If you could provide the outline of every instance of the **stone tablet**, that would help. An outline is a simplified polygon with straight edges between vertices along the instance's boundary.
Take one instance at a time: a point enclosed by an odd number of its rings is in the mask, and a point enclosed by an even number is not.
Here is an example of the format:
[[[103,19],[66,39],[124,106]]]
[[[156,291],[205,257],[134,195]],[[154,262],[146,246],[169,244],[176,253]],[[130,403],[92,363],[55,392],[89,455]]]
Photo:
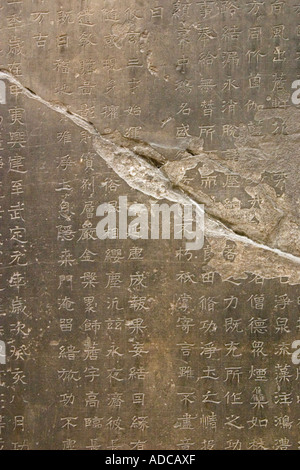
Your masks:
[[[0,450],[26,450],[295,450],[299,448],[300,405],[300,205],[299,167],[300,151],[300,6],[296,0],[81,0],[4,0],[0,2]]]

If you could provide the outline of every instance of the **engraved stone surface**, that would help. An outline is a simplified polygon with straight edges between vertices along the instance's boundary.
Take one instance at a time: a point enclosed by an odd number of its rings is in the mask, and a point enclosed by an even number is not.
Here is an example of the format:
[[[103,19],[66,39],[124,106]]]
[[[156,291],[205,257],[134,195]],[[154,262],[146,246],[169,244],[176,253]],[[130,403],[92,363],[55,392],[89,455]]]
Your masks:
[[[291,450],[299,448],[300,357],[300,291],[299,211],[300,93],[300,4],[293,0],[121,0],[0,0],[0,449],[185,450]],[[204,244],[200,250],[187,250],[186,240],[177,238],[175,222],[171,220],[170,239],[121,236],[121,225],[106,239],[99,239],[99,205],[108,204],[120,215],[122,198],[152,215],[154,203],[205,208]]]

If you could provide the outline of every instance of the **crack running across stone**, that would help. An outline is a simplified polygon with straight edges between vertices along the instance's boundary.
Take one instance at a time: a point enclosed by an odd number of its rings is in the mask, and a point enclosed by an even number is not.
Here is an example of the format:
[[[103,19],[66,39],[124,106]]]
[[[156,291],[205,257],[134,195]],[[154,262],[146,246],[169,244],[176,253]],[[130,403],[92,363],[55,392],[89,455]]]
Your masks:
[[[129,149],[121,146],[102,136],[94,124],[86,120],[79,115],[69,110],[65,105],[49,102],[25,86],[8,71],[0,69],[0,80],[6,80],[20,88],[23,94],[29,98],[35,100],[53,111],[62,115],[87,132],[94,138],[93,145],[96,152],[118,176],[122,179],[132,188],[158,200],[164,199],[182,204],[193,204],[196,208],[203,213],[201,205],[182,189],[180,191],[175,189],[172,183],[158,166],[151,163],[147,157],[141,156]],[[300,264],[300,258],[294,255],[255,241],[244,235],[240,235],[210,214],[205,214],[205,237],[224,238],[270,252],[295,264]]]

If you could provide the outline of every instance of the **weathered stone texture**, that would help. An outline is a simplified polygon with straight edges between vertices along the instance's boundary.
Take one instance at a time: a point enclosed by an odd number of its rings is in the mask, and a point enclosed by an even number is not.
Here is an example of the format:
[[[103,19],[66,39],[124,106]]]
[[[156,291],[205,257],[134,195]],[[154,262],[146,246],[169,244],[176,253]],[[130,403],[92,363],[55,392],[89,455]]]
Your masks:
[[[151,0],[40,0],[0,1],[0,282],[0,348],[6,346],[6,361],[0,354],[0,449],[298,449],[300,368],[292,354],[294,341],[300,340],[299,164],[300,133],[299,106],[292,101],[293,84],[299,77],[300,6],[295,1]],[[118,206],[119,196],[127,196],[130,203],[149,205],[158,203],[205,206],[205,243],[200,251],[185,250],[185,240],[100,240],[96,235],[97,207],[105,202]]]

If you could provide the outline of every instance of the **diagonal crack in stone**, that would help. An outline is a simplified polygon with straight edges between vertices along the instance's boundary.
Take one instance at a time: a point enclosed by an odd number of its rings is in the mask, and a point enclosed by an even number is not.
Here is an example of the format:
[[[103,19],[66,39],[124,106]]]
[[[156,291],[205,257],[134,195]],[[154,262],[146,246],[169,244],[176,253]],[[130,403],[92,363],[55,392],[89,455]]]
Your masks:
[[[20,88],[23,94],[30,99],[35,100],[52,110],[62,115],[71,121],[77,126],[86,131],[93,137],[93,145],[96,152],[118,176],[122,179],[132,188],[158,200],[164,199],[182,204],[193,204],[199,211],[203,212],[202,206],[182,188],[176,189],[171,181],[166,176],[160,166],[155,162],[151,163],[151,156],[147,156],[139,154],[108,139],[102,136],[94,124],[86,120],[76,113],[70,111],[65,105],[47,101],[33,91],[26,87],[9,72],[4,69],[0,69],[0,80],[6,80]],[[226,225],[226,222],[218,220],[211,214],[205,213],[205,236],[216,238],[224,238],[259,249],[271,252],[276,255],[293,263],[300,264],[300,258],[294,255],[255,241],[245,235],[241,235]]]

